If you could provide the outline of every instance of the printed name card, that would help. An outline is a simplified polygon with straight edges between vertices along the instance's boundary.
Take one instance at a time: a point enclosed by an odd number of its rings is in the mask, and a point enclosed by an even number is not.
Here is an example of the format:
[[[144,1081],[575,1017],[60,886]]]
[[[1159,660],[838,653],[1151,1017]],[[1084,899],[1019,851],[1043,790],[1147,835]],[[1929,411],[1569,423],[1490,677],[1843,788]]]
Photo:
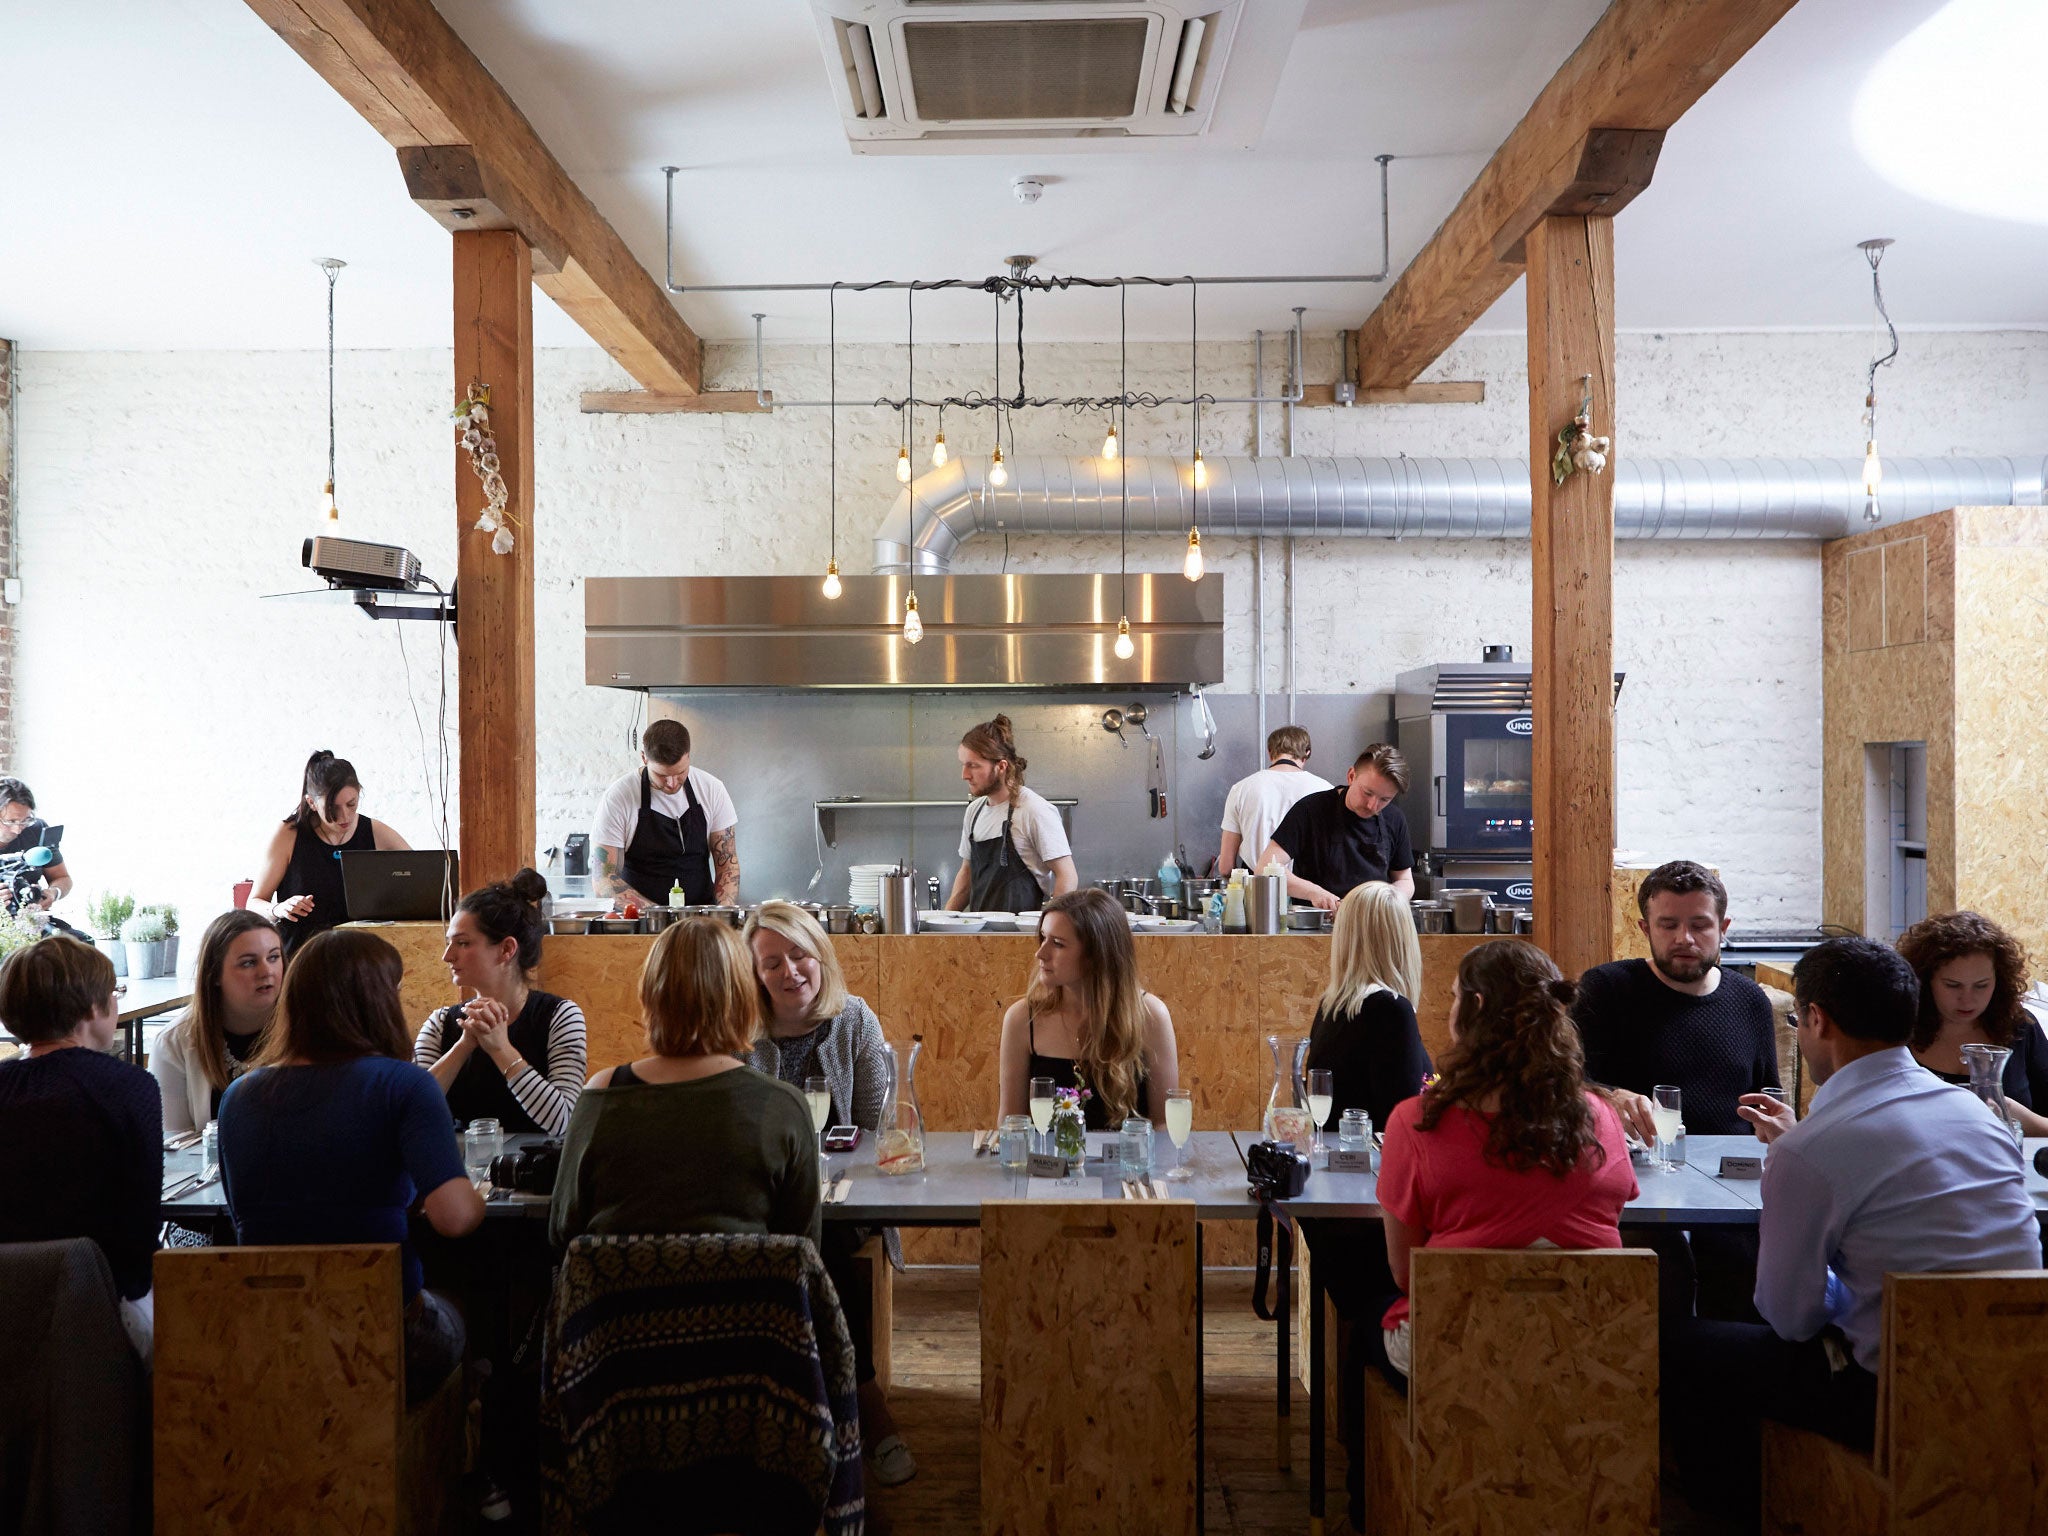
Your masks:
[[[1760,1179],[1763,1169],[1763,1158],[1758,1156],[1724,1154],[1720,1159],[1719,1176],[1725,1179]]]
[[[1354,1150],[1330,1149],[1328,1167],[1330,1172],[1371,1173],[1370,1151],[1362,1148]]]
[[[1029,1176],[1033,1178],[1063,1179],[1067,1177],[1067,1160],[1063,1155],[1031,1153],[1029,1157]]]

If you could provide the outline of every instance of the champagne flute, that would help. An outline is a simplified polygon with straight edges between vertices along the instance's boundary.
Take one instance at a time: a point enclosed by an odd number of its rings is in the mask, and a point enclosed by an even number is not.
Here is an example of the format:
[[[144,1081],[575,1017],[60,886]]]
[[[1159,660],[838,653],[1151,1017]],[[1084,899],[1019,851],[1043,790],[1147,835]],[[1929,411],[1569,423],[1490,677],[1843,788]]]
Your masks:
[[[1035,1077],[1030,1080],[1028,1101],[1030,1116],[1039,1137],[1039,1151],[1047,1151],[1046,1137],[1052,1120],[1055,1103],[1055,1084],[1051,1077]]]
[[[829,1180],[829,1160],[824,1147],[823,1138],[831,1117],[831,1096],[829,1080],[823,1076],[808,1076],[804,1083],[804,1092],[820,1147],[821,1180]]]
[[[1324,1126],[1331,1112],[1334,1096],[1333,1072],[1328,1069],[1314,1069],[1307,1073],[1307,1097],[1309,1110],[1314,1122],[1314,1129],[1311,1153],[1312,1161],[1319,1163],[1325,1154],[1323,1136]]]
[[[1681,1090],[1677,1085],[1656,1085],[1653,1091],[1653,1118],[1658,1144],[1656,1151],[1656,1166],[1663,1171],[1675,1171],[1678,1167],[1672,1156],[1676,1141],[1682,1133]]]
[[[1165,1108],[1165,1122],[1169,1137],[1176,1150],[1176,1167],[1165,1176],[1170,1181],[1188,1180],[1193,1177],[1185,1164],[1183,1150],[1192,1133],[1192,1090],[1176,1088],[1168,1093]]]

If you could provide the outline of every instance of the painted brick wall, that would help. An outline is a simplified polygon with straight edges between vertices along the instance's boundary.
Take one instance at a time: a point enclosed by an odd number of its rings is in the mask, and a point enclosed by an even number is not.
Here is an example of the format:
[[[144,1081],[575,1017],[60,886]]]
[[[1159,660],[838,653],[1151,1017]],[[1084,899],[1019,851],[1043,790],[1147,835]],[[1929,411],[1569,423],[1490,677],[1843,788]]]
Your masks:
[[[19,614],[20,767],[67,832],[67,854],[85,892],[111,882],[183,902],[194,924],[222,905],[294,798],[305,754],[324,745],[356,760],[367,809],[422,845],[438,837],[425,753],[437,729],[439,656],[430,626],[371,624],[350,610],[258,598],[308,587],[298,540],[313,530],[324,471],[324,359],[313,353],[24,353],[20,360],[20,540],[29,581]],[[1622,545],[1618,557],[1617,661],[1631,676],[1620,710],[1621,842],[1652,853],[1697,855],[1725,870],[1741,916],[1778,923],[1819,917],[1819,567],[1814,545]],[[824,416],[581,416],[579,393],[626,382],[599,352],[544,352],[537,367],[539,825],[544,846],[587,824],[603,783],[630,763],[639,698],[581,684],[583,575],[822,571],[829,537]],[[1305,692],[1385,689],[1399,669],[1529,639],[1526,544],[1304,539],[1297,548],[1297,685]],[[1867,341],[1863,334],[1622,336],[1617,451],[1645,455],[1855,453]],[[406,544],[443,580],[453,573],[451,380],[445,351],[342,353],[337,494],[348,534]],[[1887,450],[1904,454],[2048,452],[2048,334],[1911,334],[1886,390]],[[1525,424],[1520,337],[1469,337],[1431,375],[1486,379],[1486,405],[1298,412],[1298,452],[1520,455]],[[867,568],[870,532],[894,497],[895,415],[864,409],[841,413],[839,555],[849,573]],[[1032,350],[1033,393],[1112,392],[1115,348],[1063,346]],[[1250,688],[1250,551],[1219,538],[1206,547],[1229,581],[1230,691]],[[1014,540],[1010,570],[1098,570],[1116,558],[1113,538]],[[902,350],[866,347],[841,354],[842,399],[901,391]],[[919,348],[920,391],[985,385],[987,348]],[[1019,452],[1094,452],[1101,426],[1052,412],[1018,426]],[[770,347],[768,385],[790,399],[824,395],[822,348]],[[1250,346],[1205,348],[1204,386],[1220,394],[1250,392]],[[1182,388],[1183,347],[1136,348],[1133,388]],[[1283,688],[1280,558],[1267,561],[1267,683]],[[1205,419],[1206,452],[1248,451],[1250,408],[1215,409]],[[1131,451],[1186,451],[1187,423],[1133,417]],[[751,348],[712,352],[718,387],[752,386]],[[1178,568],[1177,540],[1134,540],[1133,568]],[[986,424],[953,416],[946,425],[955,451],[986,451]],[[1000,569],[999,539],[966,549],[960,570]],[[714,772],[745,773],[743,750],[705,750]],[[1332,376],[1329,340],[1310,345],[1309,377]],[[1267,411],[1267,451],[1281,451],[1281,412]]]
[[[16,405],[14,387],[15,343],[0,338],[0,578],[12,574],[16,531],[12,449],[15,442]],[[15,763],[18,740],[15,729],[14,706],[15,618],[13,608],[0,597],[0,763]]]

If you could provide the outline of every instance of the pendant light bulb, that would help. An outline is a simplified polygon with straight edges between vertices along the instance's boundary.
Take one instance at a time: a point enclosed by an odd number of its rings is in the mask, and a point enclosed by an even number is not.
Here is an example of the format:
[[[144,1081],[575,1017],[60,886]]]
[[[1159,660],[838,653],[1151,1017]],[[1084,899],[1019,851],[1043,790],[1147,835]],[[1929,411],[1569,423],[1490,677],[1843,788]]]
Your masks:
[[[1119,618],[1117,638],[1113,647],[1115,655],[1120,659],[1127,660],[1134,656],[1135,646],[1131,635],[1129,620],[1127,616]]]
[[[1880,487],[1882,476],[1881,464],[1876,443],[1873,438],[1866,443],[1866,456],[1863,463],[1862,483],[1866,496],[1874,496]]]
[[[906,644],[915,645],[923,638],[923,625],[919,615],[917,599],[914,591],[907,596],[902,629],[902,637]]]
[[[1198,582],[1203,578],[1205,564],[1198,530],[1191,528],[1188,537],[1188,545],[1183,568],[1183,575],[1189,582]]]
[[[330,479],[325,483],[321,505],[324,524],[329,531],[339,528],[339,515],[334,496],[334,482]]]
[[[899,449],[899,455],[895,469],[895,476],[899,483],[908,484],[912,478],[912,470],[909,452],[907,445]]]
[[[829,561],[827,571],[822,584],[822,593],[826,599],[835,600],[841,596],[842,588],[837,561],[834,559]]]
[[[1119,458],[1120,450],[1116,427],[1113,420],[1108,428],[1101,451],[1101,457],[1105,460],[1114,461]]]
[[[949,453],[943,431],[939,431],[935,438],[931,455],[931,462],[934,467],[942,467],[948,462]]]
[[[1207,488],[1208,482],[1208,473],[1202,455],[1198,449],[1194,454],[1192,464],[1192,483],[1195,490],[1203,490]]]
[[[991,487],[1000,488],[1007,485],[1010,477],[1004,461],[1000,445],[993,452],[987,476],[987,482]]]

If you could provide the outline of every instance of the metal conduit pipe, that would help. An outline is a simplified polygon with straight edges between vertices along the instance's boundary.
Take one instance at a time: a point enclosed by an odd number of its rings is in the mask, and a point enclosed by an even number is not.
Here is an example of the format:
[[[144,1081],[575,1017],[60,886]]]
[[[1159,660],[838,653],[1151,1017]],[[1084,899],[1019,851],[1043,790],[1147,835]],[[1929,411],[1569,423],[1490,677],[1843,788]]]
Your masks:
[[[996,491],[986,486],[986,462],[976,455],[927,471],[899,493],[872,540],[876,573],[945,573],[962,544],[984,532],[1117,534],[1121,491],[1127,482],[1129,527],[1133,533],[1181,535],[1192,524],[1213,535],[1341,536],[1521,539],[1529,533],[1531,494],[1528,465],[1517,459],[1223,457],[1207,461],[1208,485],[1197,499],[1186,459],[1131,455],[1119,463],[1096,458],[1031,457],[1006,460],[1010,483]],[[1830,539],[1864,530],[1861,459],[1621,459],[1613,467],[1617,537],[1651,539]],[[2048,485],[2048,454],[2021,458],[1885,459],[1881,506],[1885,525],[1958,506],[2041,505]]]

